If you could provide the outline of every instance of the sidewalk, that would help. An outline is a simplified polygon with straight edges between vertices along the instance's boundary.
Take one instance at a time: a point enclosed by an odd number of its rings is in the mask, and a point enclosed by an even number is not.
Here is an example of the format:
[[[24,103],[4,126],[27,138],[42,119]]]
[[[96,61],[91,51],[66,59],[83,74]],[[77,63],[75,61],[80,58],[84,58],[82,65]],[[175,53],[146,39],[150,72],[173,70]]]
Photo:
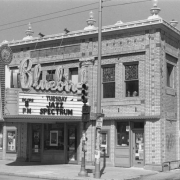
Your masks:
[[[180,169],[176,169],[169,171],[165,172],[161,172],[153,175],[147,176],[145,176],[139,179],[140,180],[180,180]]]
[[[86,166],[86,168],[88,172],[88,177],[79,177],[78,174],[80,171],[80,165],[64,164],[56,164],[52,165],[48,164],[43,164],[32,162],[15,162],[8,160],[0,160],[0,174],[13,175],[18,176],[33,177],[37,178],[54,179],[60,179],[81,180],[90,180],[95,179],[93,176],[92,170],[94,169],[94,166]],[[103,172],[102,177],[101,175],[101,180],[120,180],[139,179],[139,177],[146,175],[150,175],[157,174],[158,172],[147,170],[145,170],[141,168],[130,168],[110,167],[106,167]]]

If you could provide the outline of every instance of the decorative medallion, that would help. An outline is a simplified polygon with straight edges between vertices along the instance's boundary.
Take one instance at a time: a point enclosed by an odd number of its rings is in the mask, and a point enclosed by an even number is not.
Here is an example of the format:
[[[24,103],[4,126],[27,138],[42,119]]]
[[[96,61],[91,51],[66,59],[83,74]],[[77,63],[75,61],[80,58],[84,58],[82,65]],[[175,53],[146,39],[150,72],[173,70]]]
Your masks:
[[[2,62],[5,66],[6,65],[10,64],[12,60],[12,56],[13,54],[11,48],[7,45],[2,45],[0,48],[0,58],[1,64]]]

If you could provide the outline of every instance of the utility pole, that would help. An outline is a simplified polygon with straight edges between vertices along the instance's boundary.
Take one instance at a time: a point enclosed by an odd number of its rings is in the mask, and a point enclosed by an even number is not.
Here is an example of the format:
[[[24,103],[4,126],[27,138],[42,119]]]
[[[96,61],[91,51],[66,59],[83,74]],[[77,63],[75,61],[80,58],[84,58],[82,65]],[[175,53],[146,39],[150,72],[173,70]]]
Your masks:
[[[100,119],[102,119],[101,108],[101,64],[102,44],[101,40],[102,22],[102,0],[99,0],[99,13],[98,30],[98,60],[97,77],[97,109],[96,114],[97,112],[96,121],[96,138],[95,155],[95,168],[94,177],[96,178],[100,178],[100,128],[97,126],[99,118]]]

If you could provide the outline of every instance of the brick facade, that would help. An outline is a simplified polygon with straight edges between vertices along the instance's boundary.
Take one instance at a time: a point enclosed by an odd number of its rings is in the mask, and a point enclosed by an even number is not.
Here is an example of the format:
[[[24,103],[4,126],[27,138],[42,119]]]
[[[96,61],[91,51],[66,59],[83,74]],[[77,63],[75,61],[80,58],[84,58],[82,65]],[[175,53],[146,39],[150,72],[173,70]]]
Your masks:
[[[108,31],[102,35],[102,68],[109,65],[114,65],[115,69],[115,98],[102,98],[101,108],[102,112],[105,116],[102,130],[109,132],[109,154],[105,162],[111,166],[124,166],[117,163],[116,159],[122,158],[128,167],[134,166],[133,144],[135,140],[133,125],[136,121],[144,123],[144,162],[143,166],[148,168],[161,167],[163,162],[169,161],[178,160],[180,156],[179,144],[179,121],[180,117],[179,110],[179,76],[179,51],[180,45],[178,39],[180,39],[180,34],[178,34],[171,29],[172,34],[165,28],[166,26],[159,23],[151,26],[145,26],[137,28],[120,30],[114,30]],[[96,114],[97,98],[97,66],[98,44],[97,34],[92,33],[85,36],[79,36],[73,39],[69,36],[63,40],[57,40],[54,44],[52,40],[47,43],[39,42],[37,53],[35,50],[28,52],[18,52],[18,45],[11,45],[14,52],[14,58],[9,68],[16,67],[24,57],[31,57],[34,65],[38,63],[43,64],[43,71],[49,70],[50,66],[52,70],[56,65],[62,65],[64,69],[64,73],[68,75],[69,68],[78,67],[79,71],[79,82],[81,82],[80,73],[82,69],[86,69],[86,76],[89,86],[89,103],[91,107],[91,112]],[[136,62],[138,65],[138,72],[139,92],[137,97],[126,97],[125,74],[125,64]],[[86,161],[91,164],[94,164],[95,132],[96,126],[95,120],[92,116],[90,121],[87,125],[87,146]],[[117,122],[128,122],[130,127],[129,134],[130,143],[127,150],[129,152],[123,152],[123,148],[117,146]],[[27,151],[28,141],[26,137],[28,130],[26,121],[18,125],[18,148],[17,158],[27,159]],[[167,63],[173,64],[174,82],[173,88],[167,87]],[[79,144],[78,151],[78,162],[81,162],[81,144]],[[48,49],[50,42],[54,48],[52,53]],[[21,46],[28,46],[34,47],[33,43],[27,44]],[[64,46],[57,50],[58,43]],[[80,133],[82,132],[82,124],[79,129]],[[46,93],[42,91],[37,93]],[[40,55],[37,59],[38,52]],[[59,53],[61,50],[63,53]]]

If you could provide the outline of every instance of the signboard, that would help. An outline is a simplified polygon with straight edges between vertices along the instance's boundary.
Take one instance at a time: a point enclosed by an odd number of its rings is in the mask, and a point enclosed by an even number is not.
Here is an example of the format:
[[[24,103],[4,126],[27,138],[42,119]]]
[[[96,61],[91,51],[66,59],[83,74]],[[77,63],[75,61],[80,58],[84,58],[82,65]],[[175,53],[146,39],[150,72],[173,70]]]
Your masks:
[[[95,158],[98,159],[100,158],[100,150],[95,150]]]
[[[96,122],[96,128],[100,128],[101,129],[103,125],[103,117],[99,117]]]
[[[81,101],[77,101],[78,97],[79,96],[65,96],[44,94],[33,94],[19,93],[19,115],[41,115],[60,116],[81,116],[82,114],[82,108],[83,104]]]

